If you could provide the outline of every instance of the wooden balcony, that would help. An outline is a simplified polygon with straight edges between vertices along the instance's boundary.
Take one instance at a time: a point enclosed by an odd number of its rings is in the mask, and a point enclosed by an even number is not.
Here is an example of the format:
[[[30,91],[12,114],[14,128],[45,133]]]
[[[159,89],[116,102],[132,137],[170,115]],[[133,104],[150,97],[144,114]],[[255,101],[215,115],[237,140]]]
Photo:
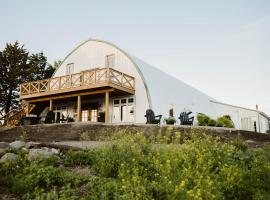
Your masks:
[[[79,73],[63,76],[42,80],[24,83],[20,85],[20,98],[23,99],[38,98],[36,97],[55,95],[65,93],[79,92],[79,91],[92,89],[99,88],[114,88],[117,90],[125,92],[129,94],[135,94],[135,78],[131,76],[111,68],[94,68],[96,69],[85,71]]]

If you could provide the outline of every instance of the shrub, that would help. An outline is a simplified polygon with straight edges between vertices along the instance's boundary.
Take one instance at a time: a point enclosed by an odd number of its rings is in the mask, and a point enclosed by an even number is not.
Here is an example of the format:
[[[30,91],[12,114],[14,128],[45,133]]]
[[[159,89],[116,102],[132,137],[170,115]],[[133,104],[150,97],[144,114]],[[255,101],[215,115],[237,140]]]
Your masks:
[[[219,127],[234,128],[234,125],[232,121],[230,116],[229,115],[225,115],[221,117],[218,118],[217,121],[204,114],[201,113],[197,115],[197,119],[199,127],[200,126],[215,126]]]
[[[210,117],[204,114],[200,113],[197,115],[197,117],[198,125],[201,126],[208,126],[210,119]]]
[[[213,126],[213,127],[217,125],[217,123],[214,119],[210,119],[208,122],[208,126]]]
[[[234,125],[230,117],[231,116],[226,115],[225,116],[219,117],[217,120],[217,126],[219,127],[234,128]]]

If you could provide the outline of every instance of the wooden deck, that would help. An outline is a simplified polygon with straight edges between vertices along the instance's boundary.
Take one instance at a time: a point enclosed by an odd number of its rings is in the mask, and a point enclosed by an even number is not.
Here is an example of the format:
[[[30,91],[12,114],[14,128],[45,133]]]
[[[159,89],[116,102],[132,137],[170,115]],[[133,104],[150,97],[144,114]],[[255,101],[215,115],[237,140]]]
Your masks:
[[[20,85],[20,99],[27,99],[45,96],[60,94],[64,93],[77,92],[83,90],[98,88],[107,87],[114,88],[121,91],[131,94],[135,94],[135,78],[131,76],[111,68],[94,68],[96,69],[85,71],[79,73],[63,76],[42,80],[24,83]]]

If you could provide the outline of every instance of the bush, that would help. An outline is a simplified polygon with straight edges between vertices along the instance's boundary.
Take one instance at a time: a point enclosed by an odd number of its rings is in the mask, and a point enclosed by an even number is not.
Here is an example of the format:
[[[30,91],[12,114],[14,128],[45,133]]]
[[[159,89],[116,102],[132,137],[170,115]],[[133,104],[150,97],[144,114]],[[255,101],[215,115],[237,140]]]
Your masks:
[[[234,125],[232,121],[230,116],[229,115],[225,115],[221,117],[218,118],[217,121],[204,114],[201,113],[197,115],[197,119],[199,127],[200,126],[215,126],[219,127],[234,128]]]
[[[229,115],[225,116],[227,115],[223,116],[217,119],[217,126],[219,127],[234,128],[234,125]]]
[[[217,123],[214,119],[210,119],[208,122],[208,126],[212,126],[214,127],[218,124]]]
[[[205,115],[206,114],[199,113],[197,116],[198,125],[201,126],[208,126],[209,125],[209,121],[211,120],[209,116]]]

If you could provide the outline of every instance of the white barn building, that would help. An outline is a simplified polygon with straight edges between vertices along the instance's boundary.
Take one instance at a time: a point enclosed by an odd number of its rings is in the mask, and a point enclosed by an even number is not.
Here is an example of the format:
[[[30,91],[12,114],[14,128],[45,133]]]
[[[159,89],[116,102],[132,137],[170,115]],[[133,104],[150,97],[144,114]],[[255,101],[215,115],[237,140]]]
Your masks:
[[[75,119],[75,121],[104,121],[108,123],[145,123],[146,119],[144,116],[147,109],[151,109],[157,114],[161,114],[167,118],[171,107],[176,118],[186,109],[192,111],[195,116],[199,113],[203,113],[215,118],[225,115],[230,115],[234,123],[236,129],[240,129],[253,131],[255,121],[259,132],[265,133],[269,128],[269,117],[265,114],[257,110],[248,109],[221,103],[198,90],[156,68],[133,56],[111,43],[99,40],[90,39],[77,46],[71,53],[66,56],[61,65],[55,72],[52,78],[48,80],[39,81],[34,83],[25,83],[21,85],[21,99],[27,102],[29,114],[45,115],[48,110],[52,110],[55,114],[55,118],[59,120],[63,117],[70,117]],[[30,109],[30,105],[34,105],[35,108]]]

